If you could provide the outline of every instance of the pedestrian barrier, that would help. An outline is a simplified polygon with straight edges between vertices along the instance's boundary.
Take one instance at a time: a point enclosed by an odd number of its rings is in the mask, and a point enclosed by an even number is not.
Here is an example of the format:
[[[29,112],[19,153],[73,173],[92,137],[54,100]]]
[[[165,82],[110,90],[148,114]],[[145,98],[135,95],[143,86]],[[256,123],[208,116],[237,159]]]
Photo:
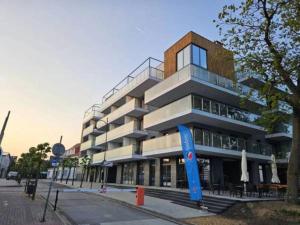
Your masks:
[[[136,204],[137,206],[141,206],[144,205],[144,188],[142,187],[137,187],[136,190]]]

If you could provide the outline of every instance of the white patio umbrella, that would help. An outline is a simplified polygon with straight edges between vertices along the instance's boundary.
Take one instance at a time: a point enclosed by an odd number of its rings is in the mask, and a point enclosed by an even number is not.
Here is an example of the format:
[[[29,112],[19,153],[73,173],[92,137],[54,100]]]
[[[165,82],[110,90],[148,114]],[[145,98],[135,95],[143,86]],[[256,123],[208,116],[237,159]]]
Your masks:
[[[242,150],[242,154],[241,167],[242,174],[241,177],[241,181],[244,182],[244,191],[246,194],[246,182],[250,181],[249,180],[249,178],[247,168],[247,160],[246,151],[244,150]]]
[[[275,156],[273,153],[271,156],[271,163],[272,177],[271,182],[274,183],[280,183],[279,176],[278,178],[277,168]]]

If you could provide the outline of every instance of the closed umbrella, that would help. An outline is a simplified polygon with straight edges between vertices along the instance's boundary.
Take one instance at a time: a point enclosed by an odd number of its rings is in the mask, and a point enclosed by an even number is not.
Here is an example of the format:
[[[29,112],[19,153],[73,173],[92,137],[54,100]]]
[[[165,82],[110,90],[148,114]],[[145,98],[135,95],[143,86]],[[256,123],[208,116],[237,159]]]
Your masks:
[[[274,154],[272,154],[271,157],[271,163],[272,177],[271,182],[274,183],[280,183],[279,177],[278,176],[277,169],[276,160]]]
[[[244,182],[244,191],[246,194],[246,182],[250,181],[249,180],[249,178],[247,168],[247,160],[246,151],[244,150],[242,150],[242,154],[241,167],[242,174],[241,177],[241,181]]]

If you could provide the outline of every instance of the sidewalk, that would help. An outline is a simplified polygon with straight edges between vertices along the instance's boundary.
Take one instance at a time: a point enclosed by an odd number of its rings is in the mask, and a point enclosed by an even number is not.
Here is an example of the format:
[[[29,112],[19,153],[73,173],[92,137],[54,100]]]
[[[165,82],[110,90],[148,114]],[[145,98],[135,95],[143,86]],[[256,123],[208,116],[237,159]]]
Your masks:
[[[142,209],[158,214],[177,219],[184,219],[194,217],[206,216],[215,215],[215,214],[207,212],[208,211],[199,210],[179,205],[171,202],[172,201],[152,197],[148,196],[145,196],[144,201],[145,202],[144,206],[140,206]],[[108,187],[107,192],[105,193],[99,193],[98,190],[101,184],[99,183],[93,183],[92,189],[90,190],[90,182],[84,182],[82,187],[83,191],[92,192],[95,194],[100,195],[104,197],[110,198],[120,202],[128,204],[131,206],[135,207],[135,193],[132,192],[132,188],[125,189],[113,188]],[[64,182],[60,183],[59,181],[56,183],[69,186],[67,187],[74,188],[79,188],[81,182],[77,181],[75,182],[73,187],[70,182],[68,185]]]
[[[0,181],[0,187],[21,187],[20,183],[19,185],[18,182],[15,180],[6,180],[5,178],[1,178]]]
[[[0,224],[3,225],[63,225],[65,224],[50,208],[47,212],[46,222],[42,223],[39,221],[41,220],[45,202],[38,194],[34,201],[30,198],[24,193],[24,187],[20,186],[14,186],[18,183],[12,180],[7,181],[3,179],[0,179]]]

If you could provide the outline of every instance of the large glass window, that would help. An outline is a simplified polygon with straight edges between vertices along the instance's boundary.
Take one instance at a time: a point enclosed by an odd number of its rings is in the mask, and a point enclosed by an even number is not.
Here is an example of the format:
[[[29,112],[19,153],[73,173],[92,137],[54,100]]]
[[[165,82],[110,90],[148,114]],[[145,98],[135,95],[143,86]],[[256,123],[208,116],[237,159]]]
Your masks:
[[[192,54],[193,58],[192,59],[192,63],[196,65],[200,65],[200,48],[194,45],[192,45]]]
[[[190,64],[191,60],[191,47],[190,45],[186,47],[182,50],[177,53],[177,70],[179,70],[183,68],[185,66],[189,64]]]
[[[207,69],[207,52],[206,50],[195,45],[192,45],[192,63],[196,65],[200,66],[206,69]]]
[[[218,115],[219,115],[219,103],[212,101],[211,103],[212,113]]]
[[[155,184],[155,170],[156,164],[155,160],[151,160],[150,163],[150,167],[149,178],[150,176],[149,180],[149,184],[150,186],[154,186]]]
[[[181,51],[177,53],[177,70],[181,70],[179,69],[183,68],[183,51]]]
[[[207,54],[206,50],[200,48],[200,66],[207,69]]]
[[[212,142],[213,140],[213,147],[221,148],[222,147],[221,144],[222,144],[221,141],[221,135],[217,133],[213,133],[212,138],[213,138]]]
[[[172,186],[171,185],[171,168],[170,159],[168,158],[163,158],[161,161],[161,186],[168,187]]]
[[[207,99],[203,99],[203,111],[210,112],[210,101]]]
[[[194,136],[195,144],[202,145],[203,145],[203,133],[201,129],[199,129],[195,128],[194,131]]]
[[[206,50],[195,45],[189,45],[177,53],[177,70],[179,70],[183,68],[185,66],[191,63],[192,63],[195,65],[200,66],[206,69],[207,69],[207,52]]]
[[[210,132],[206,130],[203,131],[204,136],[203,134],[204,140],[204,145],[209,146],[211,145],[210,142],[211,144],[210,140],[211,142],[210,137]]]
[[[123,167],[123,184],[134,184],[133,178],[134,178],[133,164],[129,163],[128,164],[124,164]]]

